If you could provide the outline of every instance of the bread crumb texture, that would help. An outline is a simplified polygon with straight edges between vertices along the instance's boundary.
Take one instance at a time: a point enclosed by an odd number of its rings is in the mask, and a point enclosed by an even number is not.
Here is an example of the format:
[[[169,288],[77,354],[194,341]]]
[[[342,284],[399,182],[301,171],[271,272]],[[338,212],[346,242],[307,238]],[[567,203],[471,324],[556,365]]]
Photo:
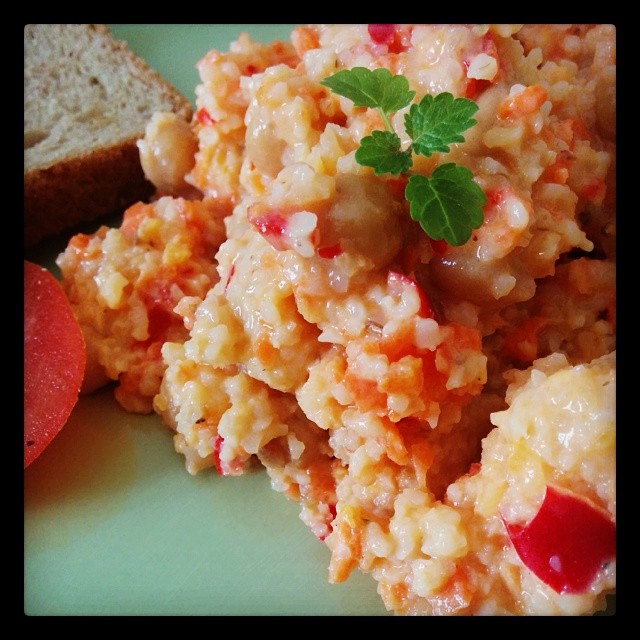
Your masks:
[[[146,125],[156,111],[175,113],[188,121],[192,115],[191,104],[173,86],[130,50],[126,43],[115,39],[105,24],[29,24],[24,29],[24,217],[25,246],[31,246],[47,235],[54,234],[79,223],[116,211],[150,195],[153,189],[141,170],[136,141],[143,137]]]

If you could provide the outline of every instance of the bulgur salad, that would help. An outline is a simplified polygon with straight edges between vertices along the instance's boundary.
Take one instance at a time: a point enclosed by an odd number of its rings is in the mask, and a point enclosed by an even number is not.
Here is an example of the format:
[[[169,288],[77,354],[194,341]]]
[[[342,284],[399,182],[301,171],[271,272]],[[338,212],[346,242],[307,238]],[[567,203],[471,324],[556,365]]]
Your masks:
[[[288,40],[260,43],[241,33],[227,51],[211,50],[197,62],[196,110],[189,125],[166,113],[156,113],[138,144],[145,174],[157,189],[154,199],[128,208],[120,225],[74,236],[57,259],[62,285],[81,325],[87,346],[86,393],[112,382],[117,402],[128,412],[160,415],[189,474],[217,473],[223,482],[264,467],[274,489],[299,504],[301,519],[330,552],[327,580],[338,584],[357,571],[372,577],[386,610],[401,615],[585,615],[602,610],[616,587],[616,243],[615,239],[616,87],[616,33],[613,25],[321,25],[295,26]]]

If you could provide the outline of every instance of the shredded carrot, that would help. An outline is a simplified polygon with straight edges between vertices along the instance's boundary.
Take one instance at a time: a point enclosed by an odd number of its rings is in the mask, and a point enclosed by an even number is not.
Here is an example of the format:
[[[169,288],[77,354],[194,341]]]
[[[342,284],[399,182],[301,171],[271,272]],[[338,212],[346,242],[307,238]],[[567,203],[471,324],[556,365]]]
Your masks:
[[[67,245],[74,250],[76,254],[85,255],[87,247],[92,236],[83,233],[79,233],[72,237]]]
[[[379,410],[386,410],[387,396],[378,390],[376,381],[364,379],[351,372],[347,372],[344,382],[347,389],[351,394],[360,409],[364,411]]]
[[[389,419],[383,419],[385,427],[385,433],[382,444],[384,445],[386,455],[390,460],[399,465],[404,466],[408,464],[410,460],[409,455],[405,446],[404,441],[400,433],[398,426]]]
[[[415,337],[413,324],[408,322],[402,322],[392,334],[382,336],[379,343],[379,351],[388,357],[390,362],[396,361],[407,355],[417,355],[417,348],[414,342]]]
[[[309,465],[307,471],[310,481],[310,488],[308,496],[304,496],[328,504],[332,504],[335,500],[335,482],[332,473],[330,458],[324,457],[312,461]]]
[[[419,441],[411,445],[410,449],[410,453],[413,465],[415,469],[416,479],[421,488],[426,488],[426,476],[429,469],[433,463],[435,457],[435,453],[432,446],[425,441]]]
[[[309,50],[316,49],[320,47],[318,36],[315,30],[309,27],[299,26],[292,31],[291,40],[297,54],[300,58]]]
[[[566,184],[569,176],[569,168],[572,162],[572,155],[568,152],[559,152],[554,163],[546,167],[541,176],[540,180],[545,183]]]
[[[346,505],[334,522],[334,533],[337,537],[337,543],[333,549],[329,567],[329,580],[333,583],[344,582],[358,565],[362,550],[361,527],[359,515],[356,508]]]
[[[387,372],[385,373],[380,381],[380,389],[387,393],[406,393],[410,391],[413,393],[419,393],[423,385],[422,370],[422,363],[419,357],[411,356],[405,356],[398,361],[391,363]]]
[[[469,606],[474,591],[466,571],[459,567],[447,582],[438,597],[439,603],[442,609],[439,613],[446,614],[451,614],[458,610],[466,608]]]
[[[547,93],[545,89],[539,85],[532,85],[527,87],[518,94],[509,97],[500,105],[497,116],[501,119],[514,119],[521,118],[536,112],[547,99]]]
[[[278,355],[278,351],[271,343],[269,339],[269,335],[263,331],[257,336],[254,348],[255,355],[262,364],[268,367],[275,363]]]
[[[151,214],[149,210],[153,211],[151,205],[141,202],[137,202],[132,205],[124,212],[123,219],[120,229],[125,236],[131,238],[135,238],[137,230],[142,220]]]

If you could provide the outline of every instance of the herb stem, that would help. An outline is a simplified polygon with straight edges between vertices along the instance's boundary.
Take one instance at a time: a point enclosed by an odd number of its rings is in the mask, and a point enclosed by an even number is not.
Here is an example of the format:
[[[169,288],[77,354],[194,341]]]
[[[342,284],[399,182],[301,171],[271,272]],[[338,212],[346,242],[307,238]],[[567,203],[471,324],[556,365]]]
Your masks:
[[[437,165],[428,176],[412,172],[414,154],[429,158],[435,153],[449,153],[451,144],[464,142],[463,132],[477,123],[472,117],[478,109],[478,105],[467,98],[457,98],[449,92],[442,92],[434,96],[427,92],[418,102],[411,103],[417,93],[410,89],[408,79],[401,75],[392,75],[390,71],[382,67],[373,70],[362,67],[341,70],[320,82],[339,95],[350,99],[356,107],[377,108],[385,130],[374,130],[362,137],[355,153],[355,161],[363,166],[372,168],[375,175],[385,174],[409,176],[404,195],[409,204],[409,214],[433,241],[445,240],[451,246],[460,246],[469,240],[473,229],[479,228],[483,224],[486,196],[468,169],[451,162]],[[395,131],[389,119],[406,107],[403,136],[409,139],[405,143]]]
[[[385,112],[382,108],[378,107],[378,110],[380,114],[385,127],[389,132],[394,133],[396,133],[395,132]]]

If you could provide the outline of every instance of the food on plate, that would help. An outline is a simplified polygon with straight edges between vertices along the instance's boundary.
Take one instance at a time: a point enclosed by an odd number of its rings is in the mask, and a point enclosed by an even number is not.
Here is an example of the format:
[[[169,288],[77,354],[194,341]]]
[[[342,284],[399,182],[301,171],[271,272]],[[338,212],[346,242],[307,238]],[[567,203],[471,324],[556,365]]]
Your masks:
[[[24,264],[24,469],[28,466],[41,454],[63,427],[77,402],[84,375],[86,358],[84,337],[70,304],[60,284],[48,270],[25,259]]]
[[[156,111],[168,111],[180,120],[188,121],[192,112],[191,103],[123,43],[114,38],[105,24],[29,24],[24,28],[24,246],[32,246],[44,237],[105,214],[113,213],[151,195],[153,188],[142,170],[136,140],[142,137],[148,121]]]
[[[128,411],[156,412],[175,433],[174,444],[192,475],[210,467],[222,476],[239,476],[259,461],[276,489],[300,504],[301,519],[331,551],[328,580],[341,583],[356,569],[373,576],[386,609],[401,615],[583,615],[602,610],[616,587],[616,470],[615,26],[592,25],[315,25],[295,27],[288,42],[257,43],[242,33],[226,53],[212,50],[197,63],[196,109],[188,129],[161,112],[153,116],[139,145],[143,164],[157,189],[155,199],[129,208],[120,227],[75,236],[57,260],[65,288],[87,340],[90,366],[115,383],[116,398]]]
[[[164,197],[147,204],[139,202],[125,211],[120,229],[112,229],[102,226],[94,235],[77,234],[70,240],[65,254],[64,271],[74,276],[63,280],[66,292],[86,336],[88,355],[86,379],[83,390],[89,392],[112,380],[118,380],[115,396],[125,409],[138,413],[151,413],[153,398],[158,391],[165,366],[160,355],[164,342],[185,342],[189,331],[173,308],[190,300],[203,298],[218,279],[213,258],[224,239],[224,210],[213,200],[187,200],[179,198]],[[97,304],[85,304],[91,299]]]

